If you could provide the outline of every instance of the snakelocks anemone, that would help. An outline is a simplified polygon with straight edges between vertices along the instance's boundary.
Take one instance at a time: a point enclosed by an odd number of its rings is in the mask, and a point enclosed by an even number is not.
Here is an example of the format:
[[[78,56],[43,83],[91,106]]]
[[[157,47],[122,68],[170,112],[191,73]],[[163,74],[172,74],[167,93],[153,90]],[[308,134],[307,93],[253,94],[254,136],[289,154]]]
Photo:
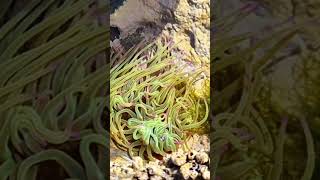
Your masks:
[[[131,156],[137,155],[153,160],[155,154],[162,155],[168,152],[177,150],[177,144],[181,144],[186,138],[186,132],[194,129],[198,129],[207,121],[209,110],[209,105],[206,98],[199,98],[194,95],[192,87],[204,71],[200,68],[191,72],[183,72],[184,66],[180,66],[170,54],[171,44],[168,42],[157,41],[143,48],[140,46],[130,49],[124,56],[114,55],[111,60],[112,64],[110,82],[110,96],[112,97],[110,101],[110,131],[111,137],[121,149],[129,150]]]

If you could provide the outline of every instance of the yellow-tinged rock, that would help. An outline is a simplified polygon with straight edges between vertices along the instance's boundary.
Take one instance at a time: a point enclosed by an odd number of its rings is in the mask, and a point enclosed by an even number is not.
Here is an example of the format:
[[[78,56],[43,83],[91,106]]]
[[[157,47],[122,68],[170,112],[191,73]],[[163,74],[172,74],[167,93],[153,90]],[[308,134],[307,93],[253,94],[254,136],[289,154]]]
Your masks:
[[[196,81],[193,85],[192,90],[193,95],[197,98],[203,98],[208,99],[210,96],[210,78],[206,78],[204,79],[200,79]]]

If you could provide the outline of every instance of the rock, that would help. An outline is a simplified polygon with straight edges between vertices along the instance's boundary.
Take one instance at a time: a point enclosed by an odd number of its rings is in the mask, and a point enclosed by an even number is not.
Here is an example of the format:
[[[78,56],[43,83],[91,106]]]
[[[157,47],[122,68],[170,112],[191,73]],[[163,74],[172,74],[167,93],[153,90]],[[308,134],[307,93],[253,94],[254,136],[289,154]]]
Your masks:
[[[163,18],[167,16],[168,12],[173,11],[176,5],[177,1],[173,0],[126,0],[126,2],[121,6],[113,13],[111,14],[110,19],[110,25],[117,27],[121,30],[121,37],[125,37],[135,32],[139,27],[143,27],[147,24],[151,24],[153,23],[158,25],[162,24]]]
[[[210,172],[211,171],[207,170],[203,172],[202,171],[202,176],[204,180],[210,180]]]
[[[190,150],[183,151],[180,147],[177,152],[174,152],[163,157],[161,161],[160,160],[150,161],[145,163],[141,157],[133,157],[131,160],[126,157],[120,158],[116,158],[112,159],[111,164],[111,179],[117,179],[116,177],[123,179],[128,179],[132,178],[140,180],[155,179],[161,179],[172,180],[176,178],[181,179],[197,179],[202,176],[203,179],[210,179],[209,164],[210,164],[208,152],[200,148],[204,148],[203,144],[208,144],[209,138],[205,135],[201,135],[195,134],[190,138],[194,140]]]
[[[158,176],[163,177],[164,175],[163,169],[158,165],[148,165],[147,170],[149,175],[156,176]]]
[[[143,163],[143,159],[141,157],[137,156],[132,158],[133,159],[133,163],[131,164],[133,164],[133,168],[138,169],[138,170],[143,169],[144,165]]]
[[[145,171],[138,171],[135,175],[136,178],[140,180],[148,180],[149,178],[148,173]]]
[[[201,152],[197,154],[196,155],[196,159],[198,163],[203,164],[207,163],[209,161],[209,157],[207,153],[205,152]]]
[[[208,168],[208,166],[202,165],[200,165],[200,169],[199,167],[201,175],[203,179],[208,180],[210,179],[210,172]]]
[[[148,22],[154,22],[159,21],[159,14],[154,11],[160,7],[154,7],[154,9],[148,8],[148,6],[146,6],[142,0],[127,0],[124,4],[115,11],[110,17],[110,25],[113,26],[118,27],[121,31],[122,36],[126,36],[129,34],[134,32],[140,25],[141,21]],[[154,0],[150,3],[155,2]]]
[[[120,166],[118,165],[111,167],[110,172],[112,178],[111,179],[118,177],[121,177],[123,179],[127,178],[129,179],[133,177],[134,176],[134,172],[132,168]]]
[[[207,170],[208,172],[208,166],[204,165],[200,165],[199,167],[199,171],[202,173],[206,172]]]
[[[160,176],[156,176],[158,175],[150,177],[150,180],[162,180],[164,179]]]
[[[195,167],[194,169],[195,165],[196,164],[189,162],[187,163],[186,163],[180,167],[180,172],[182,175],[184,179],[190,179],[188,178],[195,179],[199,176],[199,173]]]
[[[190,178],[192,179],[196,179],[198,177],[199,173],[195,170],[191,170],[190,173]]]
[[[174,17],[178,24],[180,28],[180,30],[176,39],[185,39],[183,43],[190,52],[193,50],[200,58],[209,59],[210,45],[210,0],[192,0],[194,1],[186,0],[180,0],[174,13]],[[195,41],[194,42],[193,46],[191,41]],[[189,39],[182,37],[189,37]]]
[[[198,134],[194,134],[193,136],[188,139],[186,143],[189,148],[191,147],[192,149],[196,151],[200,151],[209,152],[210,150],[210,141],[207,135],[205,135],[199,136]]]
[[[176,165],[179,166],[184,165],[182,164],[186,163],[186,155],[182,153],[184,152],[182,150],[178,150],[178,152],[174,152],[172,156],[171,157],[172,162]]]
[[[188,156],[188,160],[193,160],[195,157],[197,153],[197,151],[193,150],[190,152],[189,151],[187,158]]]
[[[182,175],[184,179],[189,179],[191,173],[190,170],[191,166],[192,168],[192,163],[186,163],[180,167],[180,172]]]

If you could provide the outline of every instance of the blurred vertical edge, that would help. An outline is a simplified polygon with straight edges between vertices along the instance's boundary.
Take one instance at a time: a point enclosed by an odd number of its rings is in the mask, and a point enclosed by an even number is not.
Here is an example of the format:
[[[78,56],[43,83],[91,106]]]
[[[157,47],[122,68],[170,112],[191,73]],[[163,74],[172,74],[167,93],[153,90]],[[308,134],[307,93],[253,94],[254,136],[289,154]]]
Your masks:
[[[214,94],[214,84],[213,73],[213,68],[214,68],[212,64],[213,60],[212,61],[212,57],[210,54],[210,104],[209,119],[210,129],[209,133],[210,145],[210,153],[209,151],[210,156],[210,160],[211,166],[209,167],[210,169],[210,179],[213,180],[214,178],[214,170],[213,165],[214,161],[213,154],[213,150],[211,147],[211,146],[213,139],[212,135],[213,129],[213,113],[214,101],[213,96],[214,98],[213,92]],[[213,32],[214,22],[215,8],[215,4],[216,0],[210,0],[210,52],[214,47],[213,40],[214,36]]]
[[[110,1],[112,0],[103,0],[105,1],[105,5],[104,8],[106,13],[105,14],[105,27],[109,29],[108,34],[109,32],[108,38],[109,38],[106,43],[108,43],[109,44],[109,48],[108,48],[106,53],[106,57],[109,58],[110,58],[110,32],[110,16],[112,12],[111,2]],[[108,66],[108,74],[107,93],[107,103],[109,107],[110,101],[110,59],[109,59]],[[106,178],[108,179],[110,176],[110,147],[109,149],[108,147],[106,154],[107,155],[106,170]],[[106,123],[108,133],[106,134],[107,138],[107,144],[109,144],[109,148],[110,146],[110,123]],[[107,109],[107,122],[110,122],[110,111],[111,110]]]

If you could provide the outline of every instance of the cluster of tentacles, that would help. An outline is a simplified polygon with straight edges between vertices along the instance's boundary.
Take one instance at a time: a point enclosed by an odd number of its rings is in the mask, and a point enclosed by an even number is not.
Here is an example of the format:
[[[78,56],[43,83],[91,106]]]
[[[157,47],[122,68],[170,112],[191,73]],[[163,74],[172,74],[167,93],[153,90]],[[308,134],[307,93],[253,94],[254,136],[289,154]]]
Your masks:
[[[295,70],[296,74],[295,79],[297,83],[296,84],[297,94],[299,95],[299,99],[301,104],[300,109],[307,114],[308,121],[313,132],[318,136],[320,135],[319,126],[320,111],[319,113],[320,104],[319,100],[320,94],[320,78],[319,80],[320,75],[319,70],[320,64],[319,51],[308,51],[304,53],[306,54],[301,55],[301,61],[297,65]]]
[[[209,110],[207,99],[195,98],[192,94],[192,85],[201,75],[201,69],[188,73],[183,71],[184,66],[180,66],[175,62],[175,58],[170,55],[170,43],[155,42],[142,49],[139,46],[130,50],[123,56],[115,55],[111,61],[113,62],[110,80],[110,96],[112,97],[110,101],[110,133],[112,138],[119,147],[129,151],[130,156],[138,155],[143,158],[154,159],[154,154],[163,155],[167,152],[176,150],[177,144],[181,144],[185,137],[185,132],[189,130],[199,128],[207,121]]]
[[[108,86],[108,56],[106,52],[109,45],[108,28],[102,21],[101,7],[106,7],[105,3],[92,0],[44,0],[20,1],[7,0],[1,3],[0,19],[1,23],[0,36],[0,125],[0,179],[4,180],[8,179],[12,180],[53,178],[58,179],[66,178],[79,179],[105,179],[105,168],[108,162],[107,156],[108,140],[106,126],[102,120],[106,114]]]
[[[279,111],[273,111],[276,107],[269,103],[271,95],[265,78],[274,57],[281,49],[285,48],[292,38],[298,33],[297,30],[302,26],[294,26],[289,28],[273,29],[271,34],[258,40],[249,41],[258,36],[254,32],[232,35],[229,33],[237,22],[244,19],[250,12],[252,5],[249,5],[239,11],[238,10],[227,16],[215,19],[213,47],[211,51],[212,65],[212,75],[214,86],[212,94],[213,103],[213,108],[212,131],[210,135],[211,143],[210,145],[213,159],[212,172],[214,172],[214,178],[217,177],[230,180],[235,179],[272,179],[291,178],[293,174],[295,178],[302,179],[311,179],[312,173],[314,166],[314,148],[313,139],[305,117],[294,117]],[[304,137],[301,139],[291,139],[294,145],[285,144],[285,141],[292,135],[287,132],[289,126],[296,128],[295,133],[301,133],[299,137]],[[290,153],[295,152],[289,148],[294,149],[300,153],[305,154],[307,158],[300,161],[297,156],[293,157]],[[263,55],[256,56],[256,52],[261,49],[265,50]],[[244,46],[245,42],[255,42],[248,46]],[[297,164],[301,165],[298,172],[298,168]],[[294,171],[291,175],[289,171]]]

